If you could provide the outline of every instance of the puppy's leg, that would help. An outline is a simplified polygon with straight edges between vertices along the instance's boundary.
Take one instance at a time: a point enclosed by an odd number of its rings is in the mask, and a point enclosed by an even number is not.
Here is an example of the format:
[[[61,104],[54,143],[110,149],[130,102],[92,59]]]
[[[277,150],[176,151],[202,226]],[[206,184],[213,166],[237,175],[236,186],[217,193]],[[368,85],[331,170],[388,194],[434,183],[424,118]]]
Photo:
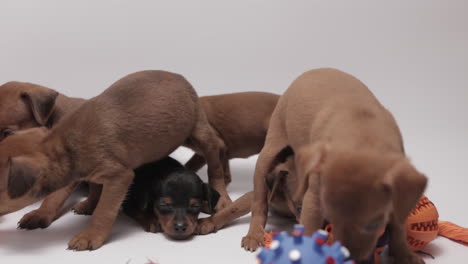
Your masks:
[[[224,154],[226,150],[224,143],[216,134],[216,133],[209,123],[203,110],[200,110],[198,119],[192,134],[192,138],[195,145],[198,149],[200,149],[207,162],[208,168],[208,174],[209,184],[220,194],[220,198],[216,206],[216,210],[220,210],[230,204],[231,200],[227,192],[221,158]]]
[[[39,208],[28,213],[22,217],[17,226],[22,229],[28,229],[45,228],[49,226],[52,222],[60,216],[62,207],[67,199],[75,189],[78,183],[73,183],[47,196]]]
[[[84,215],[91,215],[96,207],[102,192],[102,185],[97,184],[93,183],[89,183],[89,191],[88,198],[85,200],[73,206],[72,210],[75,214]]]
[[[186,162],[185,167],[189,170],[193,172],[196,172],[202,168],[206,163],[206,161],[204,157],[196,153]]]
[[[252,200],[254,195],[253,192],[248,192],[225,208],[211,216],[206,218],[199,219],[197,230],[197,234],[204,235],[215,232],[236,219],[245,215],[250,212]]]
[[[287,141],[279,123],[277,122],[271,124],[266,140],[264,148],[261,151],[256,164],[254,179],[254,199],[252,203],[252,215],[248,234],[242,239],[242,247],[249,251],[253,251],[263,244],[264,230],[267,218],[268,208],[268,203],[267,198],[268,190],[266,184],[266,177],[279,152],[285,147],[287,146]]]
[[[226,186],[230,184],[228,183],[231,183],[232,179],[230,170],[228,154],[226,153],[224,153],[221,158],[223,164],[224,178]]]
[[[425,262],[418,256],[409,249],[408,244],[406,240],[406,231],[405,224],[400,222],[397,217],[393,216],[390,223],[390,236],[389,249],[389,253],[394,259],[394,263],[403,264],[424,264]]]
[[[108,237],[119,211],[121,204],[125,197],[129,187],[134,177],[134,172],[131,170],[119,170],[117,171],[106,171],[104,175],[95,175],[99,177],[90,177],[100,179],[103,186],[102,193],[96,208],[92,216],[90,225],[87,229],[76,236],[69,242],[69,249],[81,251],[84,250],[93,250],[101,247],[104,242]]]

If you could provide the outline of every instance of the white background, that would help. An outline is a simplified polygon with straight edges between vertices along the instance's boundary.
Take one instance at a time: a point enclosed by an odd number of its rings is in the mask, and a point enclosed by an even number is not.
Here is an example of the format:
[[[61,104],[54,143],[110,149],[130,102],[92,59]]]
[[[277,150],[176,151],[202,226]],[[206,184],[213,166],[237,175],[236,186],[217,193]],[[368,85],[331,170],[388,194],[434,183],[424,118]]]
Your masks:
[[[98,94],[118,78],[135,71],[147,69],[164,69],[184,74],[201,95],[257,90],[282,93],[297,75],[309,69],[326,66],[339,68],[356,76],[363,81],[394,114],[403,132],[407,152],[416,166],[430,177],[427,195],[437,205],[441,218],[468,227],[468,214],[466,209],[468,136],[468,2],[463,0],[440,1],[430,0],[402,1],[279,1],[275,0],[241,1],[99,1],[1,0],[0,5],[0,83],[13,80],[34,82],[54,88],[67,95],[89,98]],[[254,256],[240,249],[240,240],[247,230],[249,218],[245,217],[232,226],[210,236],[198,237],[186,242],[170,241],[160,234],[146,234],[126,216],[120,216],[109,242],[95,252],[72,252],[65,250],[69,239],[85,227],[90,218],[68,213],[47,229],[34,231],[16,230],[16,223],[28,209],[0,218],[0,257],[2,263],[127,263],[144,263],[146,256],[162,264],[183,263],[255,263]],[[427,263],[463,263],[468,259],[468,249],[440,237],[426,249],[436,257],[434,261],[426,258]],[[233,183],[229,189],[234,198],[250,189],[255,161],[255,157],[247,160],[232,161]],[[184,161],[190,156],[187,151],[180,151],[174,155]],[[204,168],[200,174],[206,177]]]

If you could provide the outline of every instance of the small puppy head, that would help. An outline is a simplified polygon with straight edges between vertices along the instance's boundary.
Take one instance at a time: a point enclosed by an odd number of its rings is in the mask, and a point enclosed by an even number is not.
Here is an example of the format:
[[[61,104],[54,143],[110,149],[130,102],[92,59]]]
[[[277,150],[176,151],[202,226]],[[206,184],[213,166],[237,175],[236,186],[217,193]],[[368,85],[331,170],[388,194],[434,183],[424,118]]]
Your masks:
[[[357,150],[353,153],[347,152],[334,151],[322,145],[314,148],[311,158],[312,164],[305,165],[303,160],[297,160],[310,172],[309,177],[317,177],[320,205],[324,218],[330,221],[334,226],[334,237],[340,241],[350,250],[352,258],[358,261],[366,260],[372,253],[379,237],[391,219],[402,225],[422,194],[426,186],[427,178],[416,170],[403,155],[396,155],[381,156],[377,153],[369,153]]]
[[[13,130],[23,129],[46,125],[52,113],[58,93],[51,89],[41,86],[29,83],[17,82],[9,82],[0,86],[0,130],[9,129],[15,129]]]
[[[210,186],[202,181],[196,174],[184,169],[182,169],[174,172],[160,182],[156,189],[157,196],[155,200],[154,208],[155,212],[159,219],[163,231],[172,238],[177,239],[185,239],[194,234],[198,221],[198,216],[200,212],[210,213],[214,213],[214,209],[220,197],[219,193]]]
[[[19,210],[26,206],[35,202],[42,198],[41,192],[42,188],[43,177],[41,177],[43,169],[43,164],[45,164],[45,156],[37,151],[39,142],[47,135],[47,129],[42,128],[34,128],[22,131],[17,131],[0,141],[0,215],[2,215]]]

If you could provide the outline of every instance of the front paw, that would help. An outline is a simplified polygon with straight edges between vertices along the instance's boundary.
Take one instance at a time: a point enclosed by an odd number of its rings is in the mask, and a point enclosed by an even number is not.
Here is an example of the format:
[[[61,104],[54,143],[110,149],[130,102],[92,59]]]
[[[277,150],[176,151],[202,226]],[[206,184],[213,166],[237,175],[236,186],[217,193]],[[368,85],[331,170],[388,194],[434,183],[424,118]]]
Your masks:
[[[95,230],[87,230],[83,232],[74,237],[69,243],[68,249],[78,251],[90,250],[94,250],[102,246],[107,236],[106,236]]]
[[[54,214],[40,209],[36,209],[24,215],[18,223],[18,228],[23,229],[29,229],[46,228],[51,224],[54,219],[55,215]]]
[[[218,229],[213,221],[211,217],[206,217],[208,218],[203,218],[198,220],[198,224],[197,226],[196,233],[200,235],[204,235],[212,233],[215,233]]]
[[[231,204],[233,202],[227,194],[225,194],[221,196],[216,205],[215,209],[217,212],[225,208]]]
[[[72,210],[75,214],[82,215],[92,215],[96,206],[96,205],[91,202],[87,199],[73,206]]]
[[[159,223],[154,223],[150,222],[152,223],[147,223],[143,225],[143,229],[147,232],[154,233],[158,233],[162,231],[161,227]]]
[[[248,234],[247,236],[243,237],[242,241],[242,245],[241,245],[245,250],[253,252],[254,251],[259,247],[264,245],[264,238],[257,235],[252,235]]]
[[[395,256],[394,259],[394,263],[403,264],[423,264],[425,263],[423,259],[418,256],[414,253],[412,252],[408,252],[408,254],[406,254],[399,256]]]

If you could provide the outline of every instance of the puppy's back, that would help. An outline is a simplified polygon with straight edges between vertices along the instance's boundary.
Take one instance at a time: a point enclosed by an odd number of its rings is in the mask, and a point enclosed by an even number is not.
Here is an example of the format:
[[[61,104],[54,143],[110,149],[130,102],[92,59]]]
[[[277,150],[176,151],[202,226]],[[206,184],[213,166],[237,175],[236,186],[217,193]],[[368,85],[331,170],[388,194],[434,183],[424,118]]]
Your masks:
[[[239,93],[225,94],[201,97],[200,100],[207,115],[209,122],[220,134],[230,150],[239,153],[230,153],[241,158],[243,156],[247,157],[259,152],[263,144],[268,127],[271,115],[279,98],[279,95],[265,92],[243,92]],[[246,146],[251,146],[252,150]],[[245,146],[240,149],[239,146]]]
[[[291,140],[307,138],[309,142],[320,141],[328,141],[344,147],[354,148],[369,145],[378,148],[397,150],[402,147],[400,132],[392,115],[380,103],[368,88],[359,80],[351,75],[333,68],[324,68],[308,71],[301,75],[293,82],[284,95],[283,107],[285,107],[285,119],[288,123],[288,136]],[[308,133],[299,132],[297,128]]]
[[[57,130],[62,130],[68,141],[72,141],[75,146],[79,145],[82,153],[99,151],[104,156],[112,156],[126,163],[133,168],[167,155],[180,145],[190,134],[194,127],[198,114],[198,99],[196,93],[190,84],[180,75],[162,71],[142,71],[125,76],[113,84],[101,94],[89,100],[61,124]]]

